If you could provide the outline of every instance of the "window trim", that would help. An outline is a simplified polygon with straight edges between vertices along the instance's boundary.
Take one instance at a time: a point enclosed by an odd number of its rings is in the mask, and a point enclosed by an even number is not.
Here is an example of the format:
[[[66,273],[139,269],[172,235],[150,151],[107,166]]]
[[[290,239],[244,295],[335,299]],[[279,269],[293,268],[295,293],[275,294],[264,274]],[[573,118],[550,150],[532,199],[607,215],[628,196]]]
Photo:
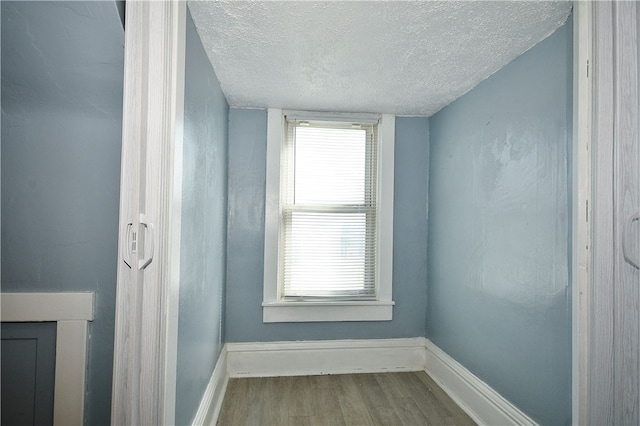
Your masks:
[[[268,108],[265,214],[263,313],[263,322],[370,321],[390,321],[393,315],[392,286],[393,249],[394,151],[395,127],[395,116],[390,114],[351,114],[302,112]],[[280,216],[282,187],[280,166],[284,163],[283,156],[283,146],[286,133],[285,116],[312,120],[369,122],[379,119],[378,130],[378,212],[377,216],[378,236],[378,245],[376,267],[378,279],[376,300],[356,301],[286,301],[279,299],[278,288],[279,278]]]

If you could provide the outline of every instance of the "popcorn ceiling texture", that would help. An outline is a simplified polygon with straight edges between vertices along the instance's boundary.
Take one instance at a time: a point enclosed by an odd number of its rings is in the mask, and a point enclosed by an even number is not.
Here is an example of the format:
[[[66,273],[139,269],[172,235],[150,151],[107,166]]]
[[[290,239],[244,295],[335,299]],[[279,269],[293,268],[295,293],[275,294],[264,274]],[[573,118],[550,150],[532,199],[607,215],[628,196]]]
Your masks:
[[[483,80],[548,36],[565,22],[571,10],[571,2],[474,1],[412,2],[338,2],[190,1],[189,6],[203,43],[231,107],[267,107],[324,111],[369,112],[430,116],[471,89]]]

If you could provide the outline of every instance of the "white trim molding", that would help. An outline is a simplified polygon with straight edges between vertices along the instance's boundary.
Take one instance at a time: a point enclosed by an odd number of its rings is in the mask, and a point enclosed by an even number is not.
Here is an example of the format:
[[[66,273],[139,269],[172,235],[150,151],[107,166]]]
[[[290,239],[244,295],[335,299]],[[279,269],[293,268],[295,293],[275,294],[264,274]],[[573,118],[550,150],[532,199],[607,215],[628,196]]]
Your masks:
[[[227,369],[227,345],[225,344],[221,352],[209,382],[201,401],[197,412],[193,421],[193,426],[213,426],[216,424],[224,398],[228,382],[229,376]]]
[[[94,317],[94,292],[70,292],[46,293],[25,292],[21,293],[0,293],[2,322],[32,322],[75,321],[92,321]]]
[[[392,317],[394,301],[289,301],[283,302],[265,302],[262,304],[263,308],[263,322],[322,322],[327,321],[327,317],[331,318],[331,321],[375,321],[390,320]]]
[[[87,338],[88,322],[94,319],[94,292],[70,293],[28,293],[0,293],[0,317],[2,322],[57,322],[54,398],[53,425],[82,425],[84,421],[84,403],[87,362]]]
[[[269,108],[267,118],[267,146],[265,212],[263,307],[263,323],[282,322],[392,321],[394,303],[392,299],[394,169],[395,135],[395,116],[391,114],[354,114],[293,111]],[[376,265],[377,287],[377,299],[370,301],[284,301],[280,295],[281,272],[279,256],[282,252],[281,247],[281,196],[284,192],[282,186],[281,171],[286,123],[285,116],[320,120],[378,122],[378,166],[377,256]]]
[[[437,382],[450,397],[477,423],[481,425],[534,425],[538,424],[476,376],[430,341],[425,338],[426,362],[426,371],[433,380]]]
[[[572,417],[574,424],[591,424],[589,413],[589,379],[591,317],[592,291],[591,287],[593,268],[591,264],[592,249],[592,207],[592,158],[596,152],[592,150],[593,78],[595,67],[601,67],[592,60],[593,38],[593,2],[575,1],[574,5],[573,20],[573,125],[572,160],[573,164],[572,237],[572,257],[571,261],[572,279]],[[610,193],[611,186],[606,191]]]
[[[409,338],[405,339],[307,341],[256,343],[227,343],[227,365],[229,377],[263,377],[361,373],[412,371],[424,370],[424,338]]]
[[[224,395],[228,377],[263,377],[391,372],[424,371],[431,376],[456,403],[475,421],[481,425],[507,424],[512,425],[537,425],[532,419],[426,338],[425,337],[398,339],[342,340],[235,343],[226,343],[202,402],[194,423],[212,425],[216,423]],[[222,371],[226,370],[226,377],[222,378]]]

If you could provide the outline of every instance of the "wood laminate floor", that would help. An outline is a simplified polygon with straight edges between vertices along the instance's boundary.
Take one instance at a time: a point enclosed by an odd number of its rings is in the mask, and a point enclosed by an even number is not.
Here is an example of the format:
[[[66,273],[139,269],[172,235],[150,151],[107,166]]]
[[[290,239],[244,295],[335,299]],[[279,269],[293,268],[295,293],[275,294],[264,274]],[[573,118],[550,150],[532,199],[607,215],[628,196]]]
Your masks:
[[[229,381],[217,425],[475,425],[471,418],[424,372],[404,372],[398,373],[361,374],[262,378],[233,378]]]

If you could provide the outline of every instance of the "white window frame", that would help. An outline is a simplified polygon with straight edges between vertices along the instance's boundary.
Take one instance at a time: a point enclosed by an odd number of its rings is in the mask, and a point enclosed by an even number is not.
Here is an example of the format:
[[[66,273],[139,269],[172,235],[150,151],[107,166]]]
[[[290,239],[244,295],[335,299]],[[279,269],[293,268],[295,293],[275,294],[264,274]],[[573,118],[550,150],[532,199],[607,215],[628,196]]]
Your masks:
[[[394,168],[395,115],[389,114],[353,114],[300,112],[269,108],[268,113],[265,217],[264,268],[263,319],[264,323],[285,322],[365,321],[392,321],[394,303],[392,299]],[[325,121],[365,121],[378,120],[378,170],[377,201],[378,205],[377,222],[378,232],[376,265],[377,273],[377,296],[375,300],[349,301],[306,301],[281,299],[279,295],[279,272],[281,195],[283,191],[281,183],[281,170],[286,132],[286,123],[285,116],[294,116],[301,119]]]

